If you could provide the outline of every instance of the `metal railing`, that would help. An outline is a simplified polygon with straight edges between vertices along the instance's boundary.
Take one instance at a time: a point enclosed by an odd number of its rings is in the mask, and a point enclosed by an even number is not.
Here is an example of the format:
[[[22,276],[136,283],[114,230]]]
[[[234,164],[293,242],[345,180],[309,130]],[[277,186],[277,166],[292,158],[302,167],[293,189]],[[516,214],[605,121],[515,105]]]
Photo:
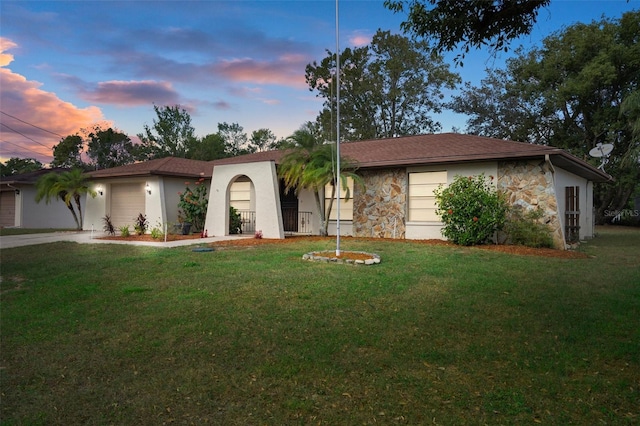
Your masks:
[[[282,210],[284,231],[289,233],[308,234],[312,234],[312,229],[311,218],[312,212],[300,212],[295,209],[286,209],[286,208]],[[241,222],[241,230],[243,234],[252,233],[256,232],[256,212],[247,210],[237,210],[238,214],[240,214]]]
[[[242,234],[253,233],[256,231],[255,227],[256,219],[256,215],[255,211],[239,210],[237,211],[240,215],[241,221],[241,228]]]

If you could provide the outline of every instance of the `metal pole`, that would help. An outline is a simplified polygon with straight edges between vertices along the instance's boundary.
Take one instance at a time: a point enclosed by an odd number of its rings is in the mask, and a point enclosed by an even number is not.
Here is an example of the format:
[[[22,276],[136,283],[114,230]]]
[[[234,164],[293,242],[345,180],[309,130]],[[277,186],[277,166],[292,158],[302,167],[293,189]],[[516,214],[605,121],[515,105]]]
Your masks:
[[[336,178],[335,176],[337,190],[336,195],[336,206],[337,210],[336,215],[337,222],[336,225],[336,256],[340,256],[340,200],[341,196],[340,173],[340,54],[339,31],[339,0],[336,0],[336,83]]]

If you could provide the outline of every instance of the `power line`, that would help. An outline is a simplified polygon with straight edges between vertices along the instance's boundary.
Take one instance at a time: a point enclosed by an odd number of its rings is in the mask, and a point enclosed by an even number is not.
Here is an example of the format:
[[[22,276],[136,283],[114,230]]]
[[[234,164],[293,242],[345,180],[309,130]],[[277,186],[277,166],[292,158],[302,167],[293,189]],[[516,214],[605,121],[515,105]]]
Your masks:
[[[28,136],[12,128],[4,123],[0,122],[0,125],[4,126],[10,130],[34,142],[48,149],[51,149],[51,147],[47,146],[44,144],[35,140]]]
[[[7,113],[3,111],[0,111],[0,113],[4,114],[5,115],[21,122],[28,125],[43,131],[60,137],[65,137],[61,135],[38,126],[30,123],[12,115]]]
[[[43,154],[32,149],[27,147],[24,147],[12,142],[4,140],[0,140],[0,142],[10,144],[19,148],[22,149],[30,151],[42,156],[46,156],[46,154]]]

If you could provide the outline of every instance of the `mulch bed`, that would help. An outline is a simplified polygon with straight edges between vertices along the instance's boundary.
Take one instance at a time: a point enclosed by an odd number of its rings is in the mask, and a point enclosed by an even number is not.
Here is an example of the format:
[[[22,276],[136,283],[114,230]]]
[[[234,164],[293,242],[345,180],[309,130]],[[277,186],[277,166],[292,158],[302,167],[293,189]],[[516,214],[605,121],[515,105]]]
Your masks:
[[[509,245],[481,245],[467,248],[500,252],[518,255],[573,259],[586,258],[590,256],[580,252],[569,250],[560,250],[545,248],[532,248],[523,246]],[[267,244],[286,244],[302,240],[307,241],[334,241],[336,237],[304,236],[289,236],[284,239],[258,239],[249,237],[211,243],[211,247],[249,247]],[[385,241],[392,241],[400,244],[405,243],[417,243],[431,245],[459,247],[450,242],[438,239],[420,240],[408,240],[388,239]],[[109,240],[161,242],[164,239],[155,239],[148,235],[132,235],[128,237],[113,236],[100,238]],[[174,234],[169,234],[166,241],[172,241],[190,239],[201,239],[199,234],[184,235]],[[348,242],[349,240],[366,241],[380,241],[380,238],[365,238],[341,237],[341,241]]]

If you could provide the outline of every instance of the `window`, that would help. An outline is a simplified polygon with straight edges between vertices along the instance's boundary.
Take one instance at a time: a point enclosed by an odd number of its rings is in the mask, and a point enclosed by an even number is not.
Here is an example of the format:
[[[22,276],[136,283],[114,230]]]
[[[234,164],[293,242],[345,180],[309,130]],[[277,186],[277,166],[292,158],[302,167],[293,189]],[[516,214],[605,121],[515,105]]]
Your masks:
[[[235,208],[238,210],[243,210],[247,211],[251,210],[251,181],[236,181],[231,185],[230,190],[230,206]]]
[[[350,197],[349,201],[345,200],[346,193],[346,189],[342,188],[340,195],[340,220],[353,220],[353,179],[348,177],[346,178],[347,186],[349,190]],[[325,187],[325,206],[329,206],[330,199],[332,192],[332,185],[328,183]],[[332,209],[330,215],[330,220],[337,220],[336,200],[334,200]]]
[[[409,211],[408,220],[417,222],[440,221],[440,217],[436,213],[437,207],[434,192],[441,184],[446,186],[447,180],[447,171],[441,171],[439,172],[427,172],[409,173],[409,204],[408,209]]]

